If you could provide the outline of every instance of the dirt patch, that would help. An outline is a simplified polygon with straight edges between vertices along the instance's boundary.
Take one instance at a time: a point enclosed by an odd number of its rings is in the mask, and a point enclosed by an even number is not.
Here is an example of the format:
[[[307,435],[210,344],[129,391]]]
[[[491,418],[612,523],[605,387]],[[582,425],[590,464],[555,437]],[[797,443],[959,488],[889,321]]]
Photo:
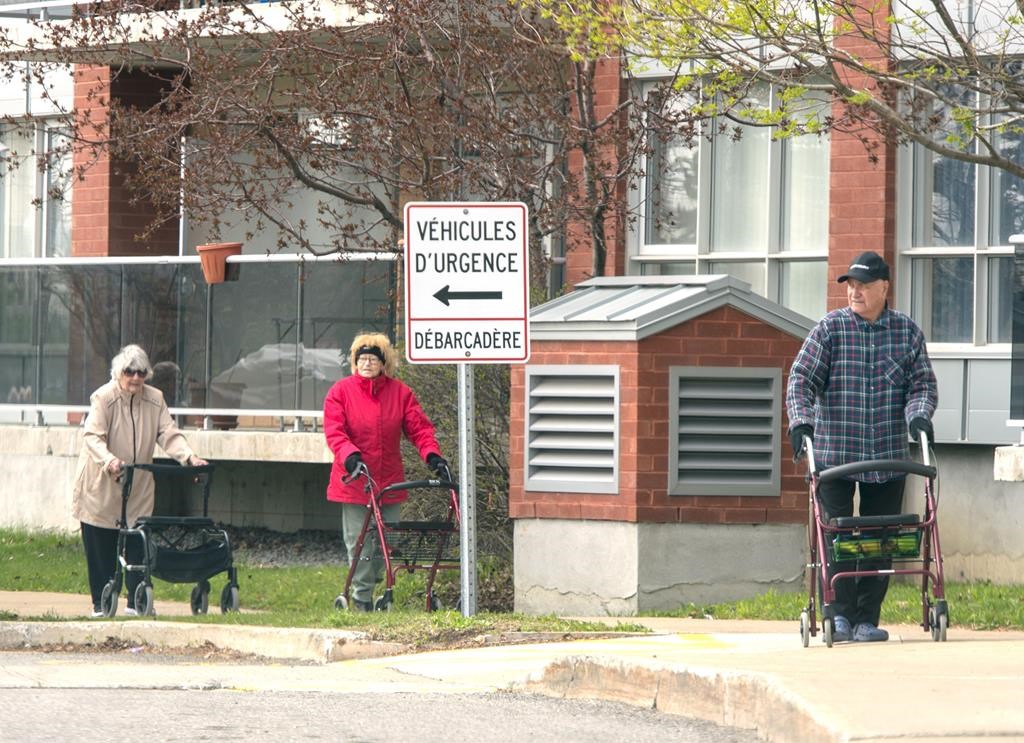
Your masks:
[[[102,643],[61,643],[8,649],[47,653],[99,654],[130,657],[144,660],[148,658],[158,659],[162,662],[172,661],[193,663],[200,661],[215,663],[232,663],[245,665],[279,663],[280,660],[219,647],[208,641],[199,646],[166,647],[159,645],[128,641],[108,636]],[[294,664],[301,664],[305,661],[293,661]]]

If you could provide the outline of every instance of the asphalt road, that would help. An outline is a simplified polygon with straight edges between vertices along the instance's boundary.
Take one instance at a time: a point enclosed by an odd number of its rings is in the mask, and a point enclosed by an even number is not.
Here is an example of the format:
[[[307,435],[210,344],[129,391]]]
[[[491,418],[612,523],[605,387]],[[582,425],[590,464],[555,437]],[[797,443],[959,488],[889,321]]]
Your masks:
[[[162,688],[110,688],[10,686],[0,689],[0,740],[23,743],[70,740],[86,743],[125,739],[152,741],[260,741],[323,740],[368,743],[403,741],[498,743],[520,740],[535,743],[600,743],[690,741],[697,743],[750,743],[757,740],[755,734],[618,703],[561,699],[515,692],[475,694],[401,693],[355,693],[340,691],[319,691],[168,688],[165,672]],[[116,683],[125,684],[128,675],[138,687],[153,685],[146,670],[155,664],[181,667],[180,687],[191,685],[189,669],[196,659],[150,656],[126,667]],[[80,654],[20,652],[0,654],[0,671],[5,665],[46,664],[59,680],[59,665],[81,667]],[[96,667],[105,667],[105,654],[93,654]]]

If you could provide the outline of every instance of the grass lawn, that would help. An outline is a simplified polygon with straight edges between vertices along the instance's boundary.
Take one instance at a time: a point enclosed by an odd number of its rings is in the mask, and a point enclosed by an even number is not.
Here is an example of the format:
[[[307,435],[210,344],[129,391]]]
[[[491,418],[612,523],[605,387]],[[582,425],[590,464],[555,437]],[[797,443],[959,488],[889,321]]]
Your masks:
[[[433,644],[446,638],[517,631],[608,631],[606,626],[546,617],[481,612],[469,619],[454,611],[423,612],[422,574],[400,575],[395,590],[395,606],[393,612],[368,614],[335,610],[332,603],[344,579],[343,566],[292,567],[251,567],[237,554],[241,604],[249,612],[221,615],[215,608],[224,576],[212,578],[211,615],[175,619],[179,621],[362,629],[377,638],[413,644]],[[0,590],[44,591],[87,594],[88,589],[83,552],[78,534],[0,530]],[[946,583],[952,625],[980,629],[1024,629],[1024,586],[1000,586],[987,583]],[[710,617],[721,619],[768,619],[797,621],[806,600],[805,593],[786,594],[770,592],[748,600],[714,605],[688,605],[671,612],[658,612],[657,616]],[[883,607],[882,624],[915,624],[920,622],[920,585],[895,582]],[[188,602],[192,584],[173,584],[158,580],[153,584],[156,599]],[[615,628],[623,631],[643,630],[626,620]],[[453,572],[444,575],[448,582],[459,580]]]

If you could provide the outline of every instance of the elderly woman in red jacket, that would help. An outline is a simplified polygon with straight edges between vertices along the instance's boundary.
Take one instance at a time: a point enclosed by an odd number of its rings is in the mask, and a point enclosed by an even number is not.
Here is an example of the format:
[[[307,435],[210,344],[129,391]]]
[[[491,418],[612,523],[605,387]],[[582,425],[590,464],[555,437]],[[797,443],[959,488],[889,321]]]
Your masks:
[[[327,500],[342,504],[342,532],[351,565],[354,548],[364,524],[369,497],[361,477],[345,484],[342,478],[355,472],[360,463],[365,465],[379,488],[406,480],[400,450],[403,434],[410,440],[429,467],[440,474],[447,471],[447,463],[441,455],[432,424],[409,387],[393,377],[397,367],[397,355],[388,338],[381,334],[360,334],[353,341],[349,354],[353,374],[334,383],[324,401],[324,427],[327,444],[335,456],[327,492]],[[351,604],[358,610],[371,611],[374,586],[381,578],[383,568],[375,533],[370,532],[362,554],[376,555],[372,561],[361,561],[353,572]],[[381,505],[384,522],[399,521],[400,504],[409,496],[404,490],[387,493]]]

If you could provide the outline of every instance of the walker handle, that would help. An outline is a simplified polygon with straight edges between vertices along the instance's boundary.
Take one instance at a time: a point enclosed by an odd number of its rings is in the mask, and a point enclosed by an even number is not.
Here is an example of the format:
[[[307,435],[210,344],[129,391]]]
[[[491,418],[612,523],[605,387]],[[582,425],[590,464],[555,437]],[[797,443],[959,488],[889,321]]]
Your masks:
[[[922,457],[922,462],[927,466],[931,466],[930,457],[930,444],[927,433],[922,430],[919,434]]]
[[[812,437],[804,435],[803,440],[803,446],[808,462],[808,471],[812,474],[816,473],[816,467],[813,450]]]
[[[343,484],[349,484],[360,477],[364,477],[366,481],[364,488],[364,493],[370,493],[372,489],[370,473],[364,461],[360,460],[351,474],[343,475],[341,479]]]

